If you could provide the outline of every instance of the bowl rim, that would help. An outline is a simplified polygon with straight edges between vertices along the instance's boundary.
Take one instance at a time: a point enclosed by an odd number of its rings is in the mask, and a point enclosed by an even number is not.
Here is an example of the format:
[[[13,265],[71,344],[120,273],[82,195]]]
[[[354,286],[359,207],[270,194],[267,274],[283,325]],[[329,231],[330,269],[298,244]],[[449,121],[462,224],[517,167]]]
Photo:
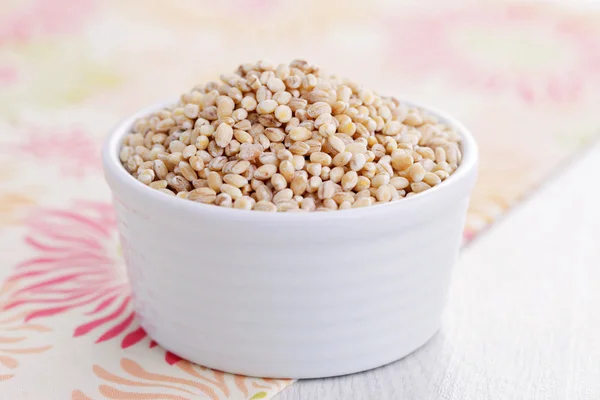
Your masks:
[[[105,178],[109,185],[113,194],[118,193],[110,181],[118,182],[122,187],[127,187],[139,195],[168,208],[177,208],[193,214],[210,213],[212,217],[234,218],[250,222],[254,221],[277,220],[286,221],[334,219],[342,219],[364,217],[373,212],[392,208],[396,209],[413,206],[417,203],[436,197],[440,198],[450,189],[469,179],[476,173],[478,161],[478,147],[470,131],[459,121],[447,113],[436,108],[401,98],[399,98],[400,103],[423,110],[437,117],[443,122],[455,129],[461,137],[461,144],[462,160],[453,174],[439,185],[417,195],[384,204],[377,204],[367,207],[353,208],[331,212],[258,212],[251,210],[244,210],[229,208],[189,201],[162,193],[144,184],[129,174],[121,163],[119,155],[123,137],[128,133],[135,120],[154,111],[176,104],[178,100],[159,102],[141,109],[120,121],[111,131],[104,143],[102,150],[102,161]]]

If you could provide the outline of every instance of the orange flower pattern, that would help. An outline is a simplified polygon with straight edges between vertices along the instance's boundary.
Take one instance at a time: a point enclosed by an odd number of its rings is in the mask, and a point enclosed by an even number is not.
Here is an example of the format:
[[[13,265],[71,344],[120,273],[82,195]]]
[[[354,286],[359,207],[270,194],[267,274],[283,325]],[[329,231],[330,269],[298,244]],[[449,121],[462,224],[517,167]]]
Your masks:
[[[5,305],[8,303],[16,285],[12,282],[5,282],[0,289],[0,381],[8,380],[14,377],[15,370],[19,367],[21,355],[26,357],[30,355],[43,353],[53,347],[47,340],[40,345],[39,336],[40,333],[50,332],[51,329],[43,325],[24,322],[24,317],[27,311],[8,313]]]
[[[94,374],[105,382],[98,387],[99,393],[107,399],[120,399],[145,398],[183,400],[199,398],[206,398],[212,400],[239,398],[257,399],[267,397],[267,391],[279,391],[289,384],[292,380],[261,378],[250,378],[238,375],[233,375],[199,366],[184,360],[177,361],[173,366],[177,371],[168,375],[149,371],[132,359],[124,358],[120,362],[121,369],[127,376],[115,374],[98,365],[94,365],[93,370]],[[75,390],[72,394],[72,400],[84,399],[88,398],[81,390]]]

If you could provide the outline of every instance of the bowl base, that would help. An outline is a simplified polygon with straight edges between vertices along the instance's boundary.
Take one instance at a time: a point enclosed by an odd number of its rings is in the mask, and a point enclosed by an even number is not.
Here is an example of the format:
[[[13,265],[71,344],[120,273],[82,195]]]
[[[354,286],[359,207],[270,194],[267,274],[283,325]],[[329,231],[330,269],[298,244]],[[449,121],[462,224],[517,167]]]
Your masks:
[[[237,366],[229,360],[210,360],[198,353],[186,358],[185,351],[176,344],[172,345],[168,339],[164,340],[160,335],[148,335],[157,343],[166,350],[184,359],[208,368],[239,375],[264,378],[287,379],[312,379],[333,377],[354,374],[385,366],[400,360],[418,350],[429,342],[439,330],[439,323],[435,326],[419,335],[413,337],[400,343],[392,349],[397,351],[382,351],[376,356],[369,357],[367,361],[364,356],[359,359],[332,361],[327,362],[323,360],[303,361],[302,363],[284,362],[280,364],[272,363],[265,364],[263,359],[252,363],[245,362],[246,366],[251,365],[250,367]]]

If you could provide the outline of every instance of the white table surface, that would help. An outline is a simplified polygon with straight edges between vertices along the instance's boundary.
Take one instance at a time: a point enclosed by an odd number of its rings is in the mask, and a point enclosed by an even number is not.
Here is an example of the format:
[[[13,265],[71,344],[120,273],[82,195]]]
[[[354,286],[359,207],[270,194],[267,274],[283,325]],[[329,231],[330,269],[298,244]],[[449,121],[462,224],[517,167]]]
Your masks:
[[[454,273],[449,302],[441,331],[424,347],[402,360],[368,372],[335,378],[298,381],[279,394],[278,400],[313,399],[336,399],[477,400],[539,400],[600,400],[600,142],[548,180],[542,188],[509,212],[507,216],[463,251]]]

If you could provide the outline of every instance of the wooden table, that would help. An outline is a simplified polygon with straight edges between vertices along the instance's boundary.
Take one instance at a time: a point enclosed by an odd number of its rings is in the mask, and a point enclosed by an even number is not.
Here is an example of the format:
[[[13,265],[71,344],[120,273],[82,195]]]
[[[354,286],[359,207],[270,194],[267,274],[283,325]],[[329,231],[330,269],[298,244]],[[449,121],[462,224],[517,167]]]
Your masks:
[[[516,207],[501,221],[464,250],[455,271],[447,310],[441,331],[424,347],[402,360],[368,372],[340,377],[296,382],[279,395],[278,400],[308,399],[351,400],[397,399],[408,400],[506,399],[551,400],[555,399],[600,400],[600,142],[546,182],[542,188]]]

